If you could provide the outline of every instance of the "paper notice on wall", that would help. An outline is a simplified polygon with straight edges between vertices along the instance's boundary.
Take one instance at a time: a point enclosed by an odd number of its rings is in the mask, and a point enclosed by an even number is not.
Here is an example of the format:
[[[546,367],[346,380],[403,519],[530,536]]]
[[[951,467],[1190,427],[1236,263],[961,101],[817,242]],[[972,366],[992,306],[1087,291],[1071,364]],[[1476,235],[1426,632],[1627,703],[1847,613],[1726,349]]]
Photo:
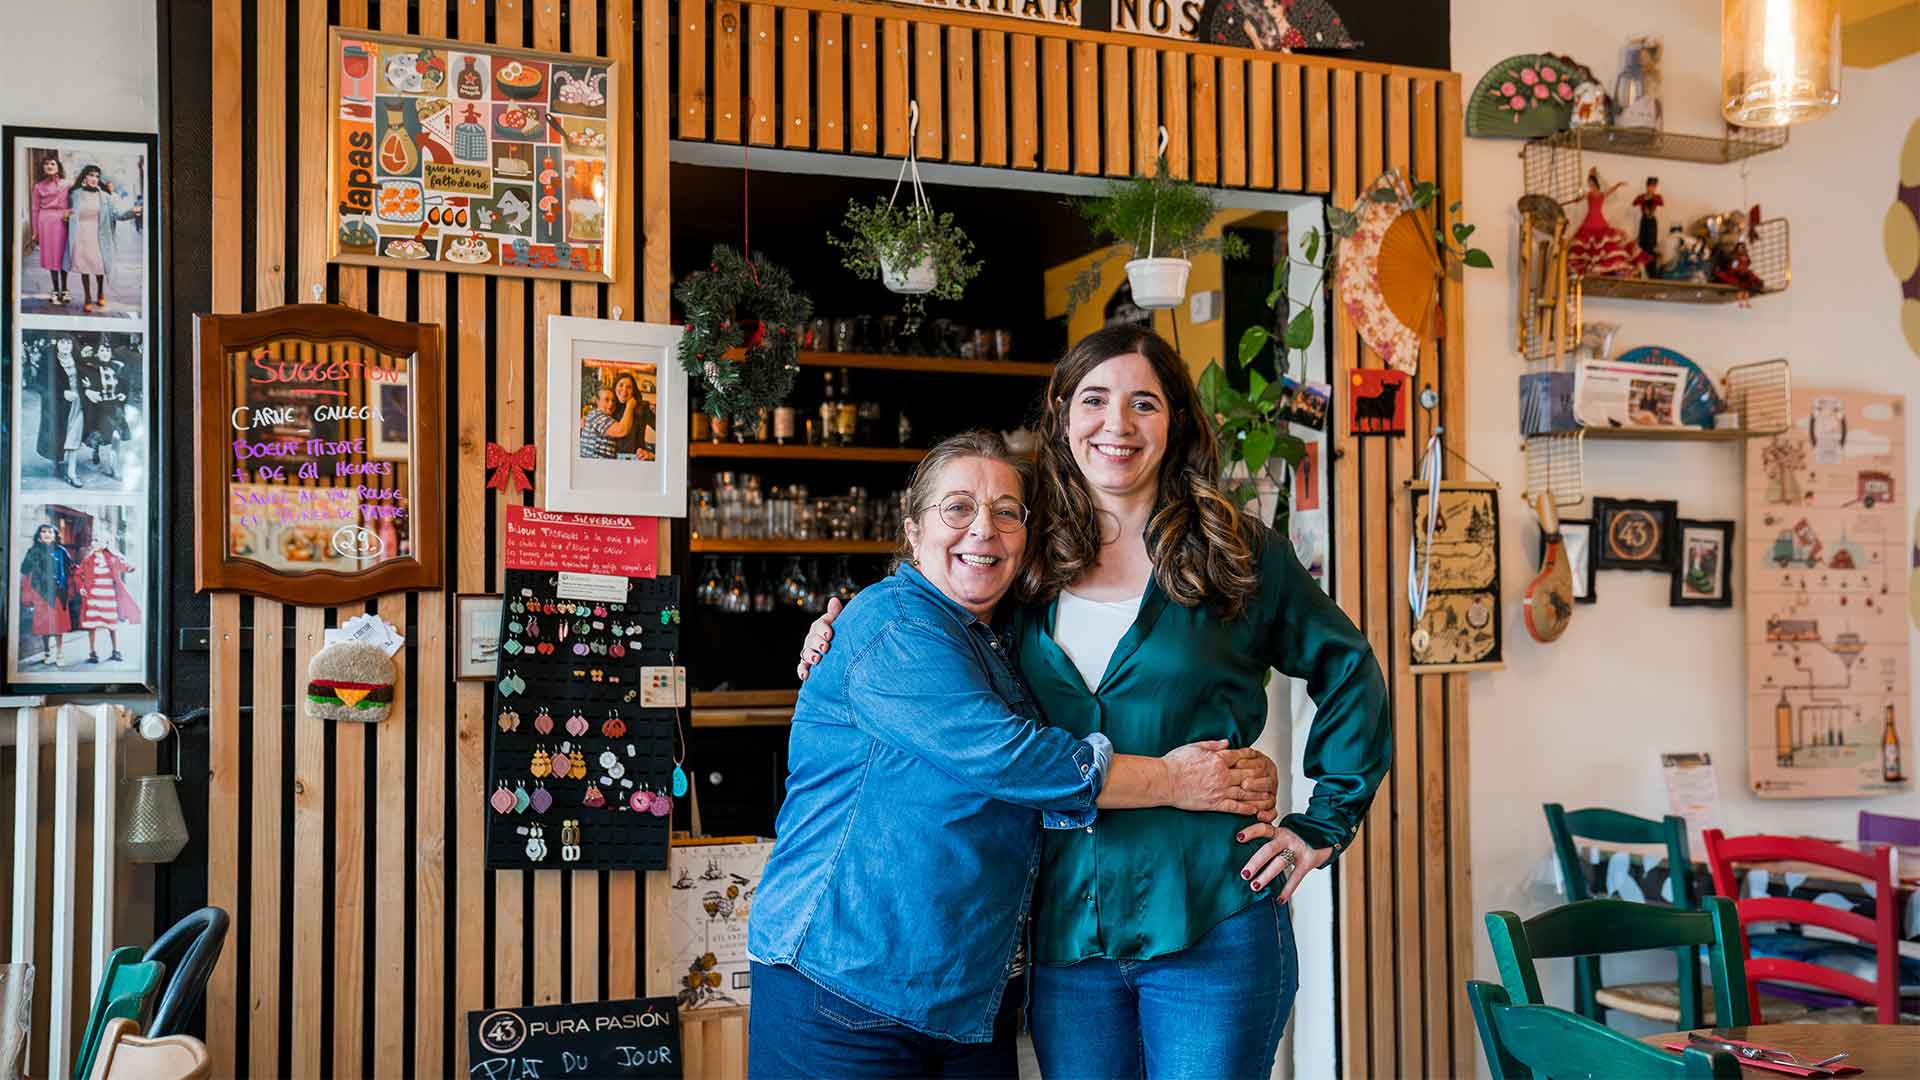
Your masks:
[[[1687,370],[1680,368],[1609,361],[1583,363],[1578,367],[1575,379],[1575,411],[1580,422],[1588,427],[1676,427],[1680,425],[1680,412]]]
[[[529,507],[509,505],[506,512],[505,557],[507,568],[606,575],[630,578],[655,578],[659,522],[655,517],[550,512]]]
[[[1706,828],[1722,828],[1719,789],[1710,753],[1665,753],[1661,757],[1671,812],[1686,821],[1691,851],[1704,852],[1702,833]]]

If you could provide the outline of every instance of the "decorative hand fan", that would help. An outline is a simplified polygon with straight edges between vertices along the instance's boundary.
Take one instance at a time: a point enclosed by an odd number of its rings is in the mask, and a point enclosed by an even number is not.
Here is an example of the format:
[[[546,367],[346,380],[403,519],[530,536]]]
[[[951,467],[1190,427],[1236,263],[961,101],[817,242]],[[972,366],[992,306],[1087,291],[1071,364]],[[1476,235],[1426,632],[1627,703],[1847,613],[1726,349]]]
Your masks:
[[[1592,71],[1569,58],[1553,54],[1519,54],[1494,65],[1475,87],[1466,110],[1466,134],[1473,137],[1534,139],[1569,127],[1575,90],[1584,82],[1595,81]]]
[[[1421,339],[1428,336],[1444,268],[1434,242],[1432,219],[1425,209],[1413,209],[1410,189],[1398,170],[1389,170],[1376,181],[1355,212],[1356,229],[1341,240],[1337,261],[1337,281],[1341,300],[1364,341],[1390,366],[1411,374],[1417,370]]]

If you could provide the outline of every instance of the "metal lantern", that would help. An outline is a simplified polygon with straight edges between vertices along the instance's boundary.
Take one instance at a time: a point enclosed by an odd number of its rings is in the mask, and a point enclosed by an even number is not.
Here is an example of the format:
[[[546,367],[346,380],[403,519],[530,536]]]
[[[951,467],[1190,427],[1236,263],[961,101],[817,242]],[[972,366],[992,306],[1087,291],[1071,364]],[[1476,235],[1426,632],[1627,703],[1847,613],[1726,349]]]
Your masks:
[[[157,743],[171,735],[175,737],[176,760],[174,773],[125,778],[120,784],[118,851],[131,863],[170,863],[187,846],[189,835],[178,793],[181,748],[175,725],[161,713],[150,713],[140,719],[138,730],[142,737]]]
[[[1722,49],[1723,115],[1728,122],[1745,127],[1774,128],[1815,119],[1838,107],[1840,99],[1840,23],[1836,0],[1722,0]]]

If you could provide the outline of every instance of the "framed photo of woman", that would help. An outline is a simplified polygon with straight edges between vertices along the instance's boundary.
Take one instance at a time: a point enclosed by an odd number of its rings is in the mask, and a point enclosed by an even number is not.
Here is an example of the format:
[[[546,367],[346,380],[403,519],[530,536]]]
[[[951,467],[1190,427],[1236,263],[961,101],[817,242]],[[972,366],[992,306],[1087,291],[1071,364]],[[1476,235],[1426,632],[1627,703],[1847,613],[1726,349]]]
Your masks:
[[[146,692],[157,684],[166,548],[155,524],[166,464],[158,442],[165,391],[158,320],[158,186],[155,136],[11,127],[0,129],[0,186],[7,203],[0,234],[0,336],[8,361],[0,388],[0,586],[1,691],[44,694]]]
[[[677,357],[681,326],[555,316],[548,319],[548,371],[546,429],[541,438],[542,483],[536,494],[546,510],[685,518],[687,510],[687,377]]]

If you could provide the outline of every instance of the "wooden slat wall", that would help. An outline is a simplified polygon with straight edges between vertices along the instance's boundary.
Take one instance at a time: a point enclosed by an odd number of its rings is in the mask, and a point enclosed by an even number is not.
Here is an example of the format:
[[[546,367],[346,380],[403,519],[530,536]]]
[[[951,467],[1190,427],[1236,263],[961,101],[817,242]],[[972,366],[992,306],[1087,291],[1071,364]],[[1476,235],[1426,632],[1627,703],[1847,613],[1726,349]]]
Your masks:
[[[1442,184],[1441,205],[1461,197],[1459,83],[1454,73],[1172,43],[996,19],[960,9],[902,17],[898,8],[843,0],[769,0],[760,6],[884,20],[886,60],[877,79],[855,28],[848,54],[850,92],[843,100],[821,93],[788,111],[812,111],[816,150],[839,150],[819,135],[834,119],[849,125],[854,153],[904,154],[906,100],[920,99],[920,156],[1094,176],[1121,176],[1150,167],[1161,126],[1168,130],[1168,171],[1210,185],[1319,194],[1348,207],[1387,165]],[[1436,421],[1451,448],[1464,454],[1465,378],[1458,272],[1443,287],[1445,342],[1422,355],[1416,384],[1441,392],[1438,415],[1417,409],[1413,434],[1402,440],[1350,440],[1332,463],[1338,599],[1376,646],[1392,690],[1396,766],[1353,848],[1339,863],[1338,970],[1341,992],[1339,1051],[1346,1076],[1472,1074],[1475,1045],[1460,986],[1471,970],[1473,913],[1466,858],[1466,677],[1411,674],[1404,642],[1406,615],[1399,598],[1409,526],[1404,485]],[[1356,368],[1382,363],[1359,340],[1344,312],[1334,305],[1330,352],[1336,387]],[[680,137],[737,143],[740,133],[718,122],[686,124],[699,114],[682,104]],[[883,143],[857,137],[877,112],[889,126]],[[680,68],[681,94],[698,93],[698,59]],[[964,76],[978,56],[977,78]]]
[[[443,527],[453,538],[448,588],[337,608],[298,606],[222,593],[212,597],[212,776],[209,874],[210,900],[234,913],[235,928],[208,989],[208,1042],[219,1076],[464,1075],[465,1012],[495,1005],[593,999],[662,990],[664,961],[642,965],[643,949],[659,946],[665,889],[643,889],[637,873],[492,873],[481,867],[486,684],[449,681],[453,596],[499,587],[502,497],[483,488],[485,442],[515,446],[532,437],[544,389],[546,316],[558,314],[667,318],[666,137],[672,114],[666,0],[335,0],[234,0],[214,0],[210,30],[214,48],[211,220],[214,310],[241,311],[320,299],[444,327],[445,400],[456,403],[445,448],[450,496]],[[620,59],[633,113],[653,119],[621,141],[621,197],[627,237],[612,286],[327,266],[322,216],[301,213],[290,236],[287,209],[326,201],[325,46],[331,14],[341,25]],[[299,682],[327,627],[368,609],[410,631],[395,689],[406,707],[377,727],[310,722],[297,708]],[[726,123],[771,141],[772,122],[741,122],[707,94],[704,43],[716,19],[705,9],[678,35],[703,65],[682,70],[683,131]],[[776,118],[781,96],[769,88],[753,104]],[[807,12],[789,12],[807,41]],[[802,125],[808,143],[823,132]]]
[[[1348,206],[1385,164],[1442,184],[1441,206],[1461,196],[1460,82],[1454,73],[1189,45],[841,0],[335,0],[341,24],[611,56],[624,61],[637,129],[623,134],[620,202],[630,227],[612,287],[326,266],[324,220],[303,213],[289,236],[286,209],[325,201],[324,50],[329,0],[214,0],[213,250],[248,255],[214,260],[213,307],[230,312],[323,298],[446,327],[445,370],[459,408],[448,427],[450,588],[379,601],[381,615],[414,628],[403,657],[408,716],[371,731],[330,730],[286,708],[325,627],[364,610],[299,607],[218,594],[212,601],[213,815],[236,824],[210,840],[209,895],[236,915],[237,931],[210,984],[208,1036],[222,1075],[464,1074],[464,1012],[494,1005],[666,992],[664,891],[635,873],[492,873],[481,868],[486,686],[447,682],[452,596],[498,587],[501,497],[483,488],[483,445],[532,438],[545,379],[544,318],[553,313],[669,318],[669,137],[897,157],[912,139],[923,158],[1087,175],[1123,176],[1150,163],[1163,125],[1170,172],[1217,186],[1324,194]],[[1417,411],[1411,440],[1349,440],[1331,464],[1338,599],[1378,648],[1394,694],[1395,771],[1351,850],[1338,864],[1339,1053],[1348,1076],[1472,1074],[1476,1049],[1460,986],[1471,970],[1473,917],[1467,856],[1466,677],[1411,675],[1397,590],[1408,526],[1403,485],[1436,421],[1464,454],[1465,384],[1461,283],[1456,271],[1441,291],[1446,338],[1422,356],[1416,384],[1441,392],[1438,416]],[[743,1016],[730,1012],[689,1021],[685,1037],[689,1076],[743,1076]],[[1335,305],[1329,351],[1337,387],[1354,367],[1378,365]],[[918,131],[908,133],[908,99],[921,106]]]

